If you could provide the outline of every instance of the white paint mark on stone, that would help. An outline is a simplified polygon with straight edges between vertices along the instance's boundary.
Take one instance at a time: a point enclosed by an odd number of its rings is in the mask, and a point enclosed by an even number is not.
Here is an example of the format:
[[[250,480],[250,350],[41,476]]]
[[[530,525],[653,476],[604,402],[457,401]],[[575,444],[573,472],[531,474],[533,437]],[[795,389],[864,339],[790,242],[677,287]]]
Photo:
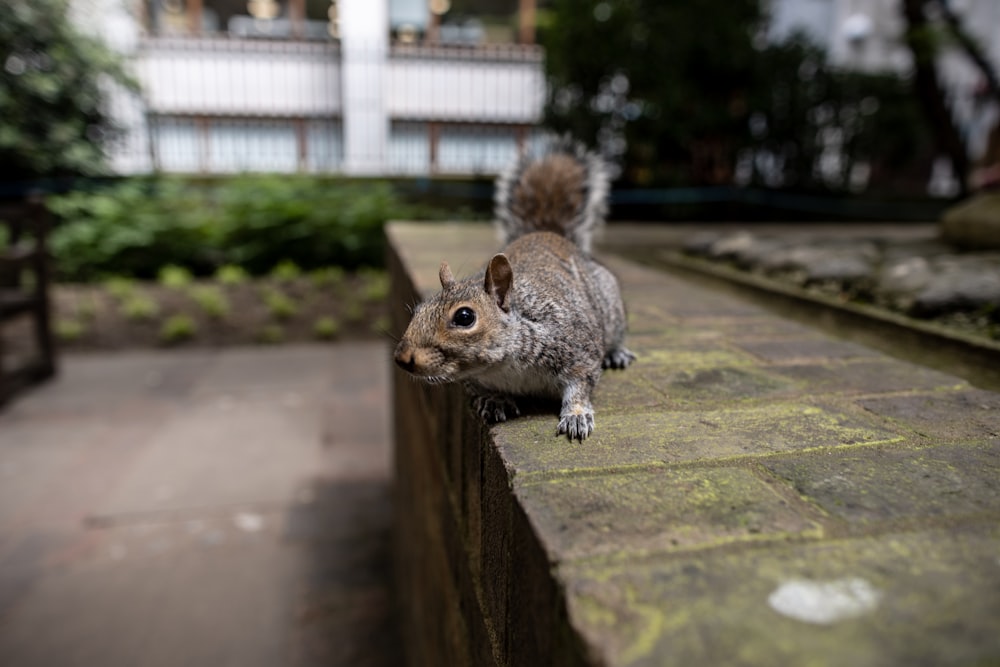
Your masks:
[[[258,532],[263,528],[264,522],[263,517],[254,513],[245,512],[237,514],[234,518],[234,524],[240,529],[246,532]]]
[[[845,620],[862,616],[875,610],[881,600],[881,593],[866,580],[859,578],[846,578],[829,581],[790,580],[781,584],[767,599],[770,607],[780,614],[804,622],[822,625],[829,625]]]

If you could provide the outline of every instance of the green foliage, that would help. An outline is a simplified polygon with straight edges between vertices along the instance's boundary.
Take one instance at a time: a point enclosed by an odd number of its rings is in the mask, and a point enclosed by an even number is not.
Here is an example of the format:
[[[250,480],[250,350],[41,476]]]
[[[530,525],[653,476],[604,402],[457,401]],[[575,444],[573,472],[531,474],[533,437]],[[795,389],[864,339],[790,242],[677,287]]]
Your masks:
[[[261,296],[271,316],[279,320],[286,320],[291,318],[298,312],[298,308],[293,300],[279,290],[269,286],[265,286],[261,291]]]
[[[326,287],[338,287],[342,285],[344,281],[345,272],[341,267],[335,266],[331,266],[314,270],[310,272],[309,277],[314,286],[321,288]]]
[[[172,264],[200,271],[213,265],[220,237],[214,227],[212,211],[206,205],[206,192],[176,179],[152,181],[144,179],[127,179],[103,190],[91,192],[79,191],[49,198],[46,203],[61,221],[51,234],[51,248],[59,275],[70,280],[91,280],[104,273],[126,274],[144,278],[154,277],[161,266]]]
[[[122,301],[134,294],[136,290],[136,285],[134,280],[121,276],[110,276],[104,280],[104,288],[115,299]]]
[[[231,264],[227,264],[222,266],[216,271],[215,278],[220,284],[228,286],[233,286],[245,283],[249,278],[249,274],[240,266]]]
[[[193,300],[198,304],[207,315],[215,319],[223,319],[230,313],[230,303],[226,297],[219,288],[213,285],[202,285],[191,290],[190,295]]]
[[[85,326],[78,320],[65,318],[60,318],[55,323],[55,334],[58,339],[65,342],[72,342],[80,339],[85,334]]]
[[[134,293],[126,297],[120,304],[120,311],[125,318],[135,321],[144,320],[151,320],[155,318],[159,315],[160,311],[159,305],[151,298],[147,295],[138,293]]]
[[[51,247],[62,279],[89,280],[110,272],[148,278],[156,275],[159,268],[169,264],[183,266],[197,275],[209,275],[222,266],[238,266],[255,275],[262,275],[285,262],[283,271],[287,276],[292,263],[303,271],[334,265],[349,269],[382,264],[384,248],[382,226],[388,219],[409,217],[410,211],[385,183],[332,181],[307,177],[271,176],[240,176],[207,186],[173,178],[124,180],[101,190],[49,197],[49,206],[61,221],[52,234]],[[225,270],[229,278],[239,280],[230,268]]]
[[[358,272],[363,281],[362,296],[368,302],[376,303],[384,301],[388,296],[390,284],[388,274],[384,271],[369,269]]]
[[[193,319],[186,315],[174,315],[167,319],[160,328],[160,339],[162,343],[171,344],[183,341],[193,337],[197,332],[197,326]]]
[[[344,316],[349,322],[356,323],[362,321],[367,313],[363,302],[356,299],[352,299],[347,301],[344,307]]]
[[[324,340],[330,340],[336,337],[340,330],[340,324],[336,319],[330,316],[324,316],[317,319],[313,327],[314,335],[318,338]]]
[[[370,329],[372,333],[383,335],[388,335],[391,325],[389,317],[383,314],[377,317],[372,323]]]
[[[275,265],[269,273],[270,277],[280,282],[290,282],[296,280],[302,275],[302,271],[294,261],[288,260],[283,260]]]
[[[167,264],[159,269],[157,277],[158,282],[163,286],[172,289],[184,289],[190,286],[193,281],[193,276],[187,268],[171,264]]]
[[[282,342],[285,338],[285,329],[279,324],[272,323],[265,326],[256,333],[256,340],[261,343],[268,344],[276,344]]]
[[[0,55],[3,61],[0,71],[0,180],[23,180],[47,176],[74,175],[95,175],[107,172],[103,147],[117,136],[118,129],[107,113],[107,94],[112,85],[134,90],[135,84],[125,72],[117,55],[93,38],[80,33],[68,18],[68,0],[5,0],[0,16]]]
[[[380,182],[358,183],[329,183],[314,179],[267,176],[248,176],[229,181],[218,193],[220,210],[224,212],[220,220],[227,256],[257,275],[285,260],[292,260],[301,268],[315,268],[331,264],[352,268],[365,265],[380,265],[383,260],[382,226],[386,220],[406,214],[389,185]]]

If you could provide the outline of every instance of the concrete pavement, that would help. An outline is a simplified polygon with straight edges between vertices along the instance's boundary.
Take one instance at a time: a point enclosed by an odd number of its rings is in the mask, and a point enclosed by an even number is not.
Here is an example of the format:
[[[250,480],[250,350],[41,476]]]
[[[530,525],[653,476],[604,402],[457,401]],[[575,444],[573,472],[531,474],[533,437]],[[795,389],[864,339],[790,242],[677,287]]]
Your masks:
[[[0,415],[0,664],[7,666],[228,665],[396,665],[401,662],[388,589],[391,455],[388,429],[387,348],[382,342],[339,345],[125,353],[64,358],[58,379],[25,394]]]

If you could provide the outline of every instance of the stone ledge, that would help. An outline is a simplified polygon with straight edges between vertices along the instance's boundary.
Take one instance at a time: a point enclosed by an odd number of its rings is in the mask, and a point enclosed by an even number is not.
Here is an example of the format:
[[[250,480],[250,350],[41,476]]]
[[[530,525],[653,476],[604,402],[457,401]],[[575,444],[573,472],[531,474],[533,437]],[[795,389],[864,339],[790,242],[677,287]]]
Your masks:
[[[973,388],[959,378],[887,357],[862,346],[844,343],[740,300],[622,260],[607,258],[624,287],[637,363],[625,372],[606,372],[595,398],[597,432],[582,444],[555,437],[556,412],[541,407],[527,416],[488,429],[475,420],[459,388],[420,386],[399,373],[394,377],[397,481],[395,561],[403,634],[411,665],[868,664],[983,664],[1000,659],[1000,563],[1000,409],[1000,395]],[[394,329],[400,333],[409,318],[404,306],[437,289],[437,265],[446,258],[459,275],[473,272],[497,249],[493,231],[484,225],[390,224],[389,229]]]

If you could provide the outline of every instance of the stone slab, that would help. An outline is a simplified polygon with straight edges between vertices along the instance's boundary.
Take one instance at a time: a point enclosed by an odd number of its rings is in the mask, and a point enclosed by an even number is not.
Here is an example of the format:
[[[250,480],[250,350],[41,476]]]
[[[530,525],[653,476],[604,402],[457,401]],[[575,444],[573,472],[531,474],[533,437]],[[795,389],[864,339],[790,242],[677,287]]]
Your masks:
[[[795,457],[762,461],[761,465],[790,484],[804,497],[831,515],[839,517],[858,529],[868,529],[884,522],[956,522],[989,514],[1000,515],[1000,438],[988,442],[965,446],[943,446],[912,449],[876,448],[831,453],[822,457]]]
[[[697,558],[659,558],[623,564],[575,563],[560,568],[572,620],[589,641],[594,663],[613,665],[810,665],[823,666],[932,665],[986,665],[1000,661],[1000,634],[996,631],[1000,610],[1000,567],[995,559],[1000,547],[1000,530],[994,522],[953,530],[894,534],[883,537],[699,554]]]
[[[516,474],[565,471],[608,470],[662,463],[725,460],[815,449],[894,442],[901,440],[899,435],[865,418],[863,413],[853,414],[802,403],[779,402],[751,408],[656,412],[602,413],[598,405],[595,433],[583,443],[567,441],[565,437],[556,437],[556,416],[533,416],[512,421],[491,431],[497,446]]]
[[[792,535],[817,537],[823,533],[819,524],[809,518],[808,507],[793,500],[746,469],[737,467],[680,469],[652,467],[639,470],[631,469],[625,474],[561,475],[543,480],[531,479],[515,487],[515,494],[546,544],[552,562],[599,556],[622,560],[655,552],[669,552],[744,542],[784,538]]]

